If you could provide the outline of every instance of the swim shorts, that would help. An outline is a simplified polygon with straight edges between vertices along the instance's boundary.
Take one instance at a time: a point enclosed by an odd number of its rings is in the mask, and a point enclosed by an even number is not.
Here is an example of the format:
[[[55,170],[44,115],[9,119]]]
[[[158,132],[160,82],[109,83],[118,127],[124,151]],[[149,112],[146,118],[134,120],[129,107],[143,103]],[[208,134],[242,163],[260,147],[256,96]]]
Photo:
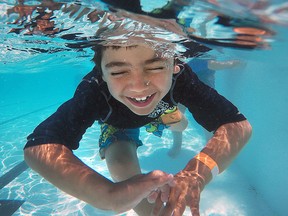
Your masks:
[[[105,151],[112,143],[122,141],[127,141],[133,143],[135,143],[137,147],[138,147],[144,144],[142,142],[139,138],[140,131],[139,128],[131,129],[120,129],[108,124],[101,122],[99,122],[99,123],[101,127],[101,134],[99,140],[99,150],[101,159],[105,159]]]
[[[105,159],[105,150],[113,143],[118,141],[124,141],[134,143],[138,147],[143,145],[142,141],[139,138],[140,130],[139,128],[131,129],[120,129],[106,123],[100,122],[101,130],[101,134],[99,140],[99,150],[101,159]],[[155,135],[161,137],[164,129],[169,128],[171,124],[181,121],[182,117],[182,113],[175,106],[172,110],[167,110],[162,114],[160,118],[153,121],[146,125],[145,124],[146,131]]]
[[[131,129],[120,129],[108,124],[100,122],[101,130],[101,134],[99,140],[99,151],[101,159],[105,159],[105,151],[112,143],[122,141],[133,143],[138,147],[143,145],[142,141],[139,138],[140,130],[139,128]],[[170,127],[158,121],[156,121],[148,124],[143,127],[145,127],[147,132],[151,133],[159,137],[161,137],[164,129]]]

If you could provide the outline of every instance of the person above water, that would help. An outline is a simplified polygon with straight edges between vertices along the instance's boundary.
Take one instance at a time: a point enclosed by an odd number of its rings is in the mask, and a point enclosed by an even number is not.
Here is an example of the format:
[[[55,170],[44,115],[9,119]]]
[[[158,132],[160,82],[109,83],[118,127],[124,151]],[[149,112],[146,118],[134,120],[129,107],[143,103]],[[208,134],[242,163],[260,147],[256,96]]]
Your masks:
[[[193,216],[199,215],[199,206],[201,190],[218,174],[224,171],[250,138],[252,129],[244,115],[230,102],[210,87],[202,83],[193,72],[189,66],[180,60],[177,44],[163,38],[159,40],[155,39],[161,28],[154,28],[134,21],[114,20],[109,24],[104,20],[104,25],[96,32],[101,41],[94,44],[95,55],[93,59],[95,66],[92,71],[85,76],[77,88],[73,97],[59,107],[57,111],[36,127],[32,134],[27,137],[28,141],[24,148],[25,160],[29,166],[61,190],[100,209],[121,212],[133,209],[140,215],[182,215],[187,205],[190,209]],[[137,148],[144,144],[139,138],[139,127],[146,127],[147,132],[161,136],[164,128],[177,127],[183,117],[176,107],[179,103],[183,104],[189,111],[200,125],[209,131],[213,131],[214,135],[196,156],[191,155],[191,159],[184,168],[174,175],[166,173],[160,170],[154,170],[149,173],[142,173],[137,154]],[[73,154],[87,128],[91,126],[94,122],[98,122],[101,128],[101,133],[99,139],[99,150],[101,158],[105,159],[113,181],[109,180],[96,170],[89,167]]]

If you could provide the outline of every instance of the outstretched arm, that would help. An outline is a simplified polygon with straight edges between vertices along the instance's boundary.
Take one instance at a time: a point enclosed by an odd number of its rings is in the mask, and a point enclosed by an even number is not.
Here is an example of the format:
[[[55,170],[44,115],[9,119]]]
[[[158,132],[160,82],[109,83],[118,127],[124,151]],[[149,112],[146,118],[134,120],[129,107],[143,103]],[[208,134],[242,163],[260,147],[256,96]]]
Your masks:
[[[87,166],[79,159],[65,146],[57,144],[44,144],[37,146],[29,147],[25,149],[25,159],[28,165],[50,182],[60,189],[69,194],[92,205],[97,208],[105,210],[111,210],[117,212],[124,212],[134,207],[143,199],[149,196],[149,194],[158,188],[166,184],[170,184],[173,180],[173,176],[160,171],[154,171],[150,173],[138,175],[125,181],[114,183]]]
[[[186,207],[189,206],[193,216],[199,216],[199,208],[200,194],[204,187],[212,178],[211,170],[203,163],[194,157],[188,163],[184,169],[175,175],[175,187],[172,188],[169,199],[164,209],[160,215],[171,215],[174,210],[174,216],[182,215]],[[227,167],[232,161],[248,141],[252,132],[252,128],[248,121],[244,120],[239,122],[225,124],[218,128],[213,137],[208,142],[204,149],[201,151],[210,157],[217,163],[220,173],[227,168]],[[155,207],[154,213],[156,214],[159,207]]]

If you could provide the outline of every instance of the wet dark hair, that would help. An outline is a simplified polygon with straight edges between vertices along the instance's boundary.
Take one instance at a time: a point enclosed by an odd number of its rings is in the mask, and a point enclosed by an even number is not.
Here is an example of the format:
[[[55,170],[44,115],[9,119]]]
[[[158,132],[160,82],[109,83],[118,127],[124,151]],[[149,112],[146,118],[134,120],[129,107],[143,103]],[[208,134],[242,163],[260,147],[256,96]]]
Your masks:
[[[124,47],[122,46],[113,45],[111,46],[104,46],[99,44],[93,47],[92,48],[93,52],[94,50],[94,55],[92,59],[91,59],[95,64],[96,67],[102,76],[103,72],[101,66],[101,64],[103,53],[106,49],[111,48],[116,50]],[[175,55],[174,60],[174,64],[178,64],[183,62],[181,61],[180,61]],[[129,46],[125,47],[128,49],[129,48],[137,47],[137,45],[131,45],[133,46]]]
[[[93,56],[92,60],[95,64],[96,67],[101,74],[103,74],[101,66],[101,64],[103,53],[106,49],[111,48],[116,50],[124,47],[122,46],[113,45],[111,46],[104,46],[99,44],[99,45],[94,46],[92,49],[94,52],[94,58]],[[135,47],[138,45],[131,45],[133,46],[129,46],[125,47],[128,48],[126,49]]]
[[[97,45],[93,47],[92,50],[94,51],[94,55],[92,59],[92,60],[95,64],[96,67],[101,74],[103,74],[101,66],[101,62],[103,53],[103,51],[105,48],[105,47],[101,45]]]

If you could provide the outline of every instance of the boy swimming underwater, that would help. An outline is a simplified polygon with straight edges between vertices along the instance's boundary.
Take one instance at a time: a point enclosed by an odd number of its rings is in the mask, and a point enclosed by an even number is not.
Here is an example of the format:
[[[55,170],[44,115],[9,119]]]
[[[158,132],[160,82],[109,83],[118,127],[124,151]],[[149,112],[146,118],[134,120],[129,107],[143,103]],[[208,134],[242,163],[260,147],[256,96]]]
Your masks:
[[[25,149],[25,159],[29,166],[57,187],[66,192],[98,208],[118,212],[123,212],[133,208],[140,215],[182,215],[186,206],[189,206],[193,215],[199,215],[200,193],[212,178],[226,168],[247,142],[251,134],[251,127],[249,123],[233,104],[219,94],[213,89],[203,84],[187,65],[178,61],[175,46],[167,41],[159,41],[153,42],[154,35],[138,23],[132,22],[128,23],[117,21],[97,33],[103,40],[110,36],[110,43],[101,43],[94,47],[95,55],[94,60],[96,65],[92,71],[86,75],[78,87],[72,99],[60,106],[58,110],[38,126],[29,137]],[[142,143],[139,137],[139,127],[154,125],[160,133],[166,127],[171,127],[181,119],[176,118],[175,122],[165,122],[165,114],[176,112],[178,103],[183,104],[200,124],[209,131],[215,131],[213,136],[199,154],[191,159],[184,168],[175,175],[167,174],[157,169],[147,174],[142,174],[136,150]],[[109,180],[96,171],[90,168],[75,156],[72,151],[77,149],[83,134],[97,120],[101,126],[101,134],[99,139],[100,153],[101,157],[106,159],[107,166],[114,182]],[[118,39],[116,29],[120,32],[126,31],[126,38]],[[142,35],[146,35],[145,40],[141,40]],[[124,23],[127,28],[120,28]],[[151,28],[155,31],[160,29]]]

